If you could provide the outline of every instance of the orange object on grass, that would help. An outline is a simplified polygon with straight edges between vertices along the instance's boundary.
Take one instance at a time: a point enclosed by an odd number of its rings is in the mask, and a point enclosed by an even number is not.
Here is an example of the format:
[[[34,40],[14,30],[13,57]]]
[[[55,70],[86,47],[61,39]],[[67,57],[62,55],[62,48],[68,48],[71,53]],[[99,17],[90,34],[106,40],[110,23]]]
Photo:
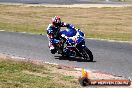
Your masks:
[[[83,69],[85,68],[82,68],[82,77],[88,77],[88,72]]]

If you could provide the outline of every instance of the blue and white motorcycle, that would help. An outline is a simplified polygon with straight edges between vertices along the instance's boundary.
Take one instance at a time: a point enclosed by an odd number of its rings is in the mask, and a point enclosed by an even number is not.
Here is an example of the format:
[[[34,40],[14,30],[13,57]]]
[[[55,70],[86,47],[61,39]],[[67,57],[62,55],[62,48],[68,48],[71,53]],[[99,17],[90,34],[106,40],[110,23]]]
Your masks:
[[[85,60],[89,61],[93,61],[93,55],[91,51],[89,50],[85,44],[84,34],[83,32],[79,30],[75,31],[71,28],[67,29],[66,29],[62,31],[61,32],[61,38],[60,42],[56,43],[56,50],[59,52],[57,53],[63,55],[61,56],[69,57],[73,58],[80,57]]]

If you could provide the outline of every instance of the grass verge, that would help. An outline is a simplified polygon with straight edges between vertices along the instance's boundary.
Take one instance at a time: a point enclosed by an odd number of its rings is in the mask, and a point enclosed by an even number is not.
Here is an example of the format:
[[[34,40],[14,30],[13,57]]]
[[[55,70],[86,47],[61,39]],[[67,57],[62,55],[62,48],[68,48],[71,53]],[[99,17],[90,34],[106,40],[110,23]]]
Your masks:
[[[84,88],[79,84],[78,79],[80,75],[81,77],[81,71],[77,71],[72,68],[67,67],[63,66],[59,66],[50,64],[43,63],[39,61],[20,60],[13,59],[9,57],[4,56],[3,59],[1,55],[0,60],[0,88]],[[104,74],[96,72],[91,75],[92,78],[103,79],[119,79],[119,77],[111,76],[113,75]],[[87,86],[87,88],[132,88],[132,86]]]
[[[64,75],[58,71],[54,71],[57,70],[57,66],[53,65],[43,64],[35,64],[29,61],[28,62],[24,61],[19,61],[8,59],[4,59],[0,58],[0,88],[80,88],[80,86],[78,82],[76,77],[67,75]]]
[[[123,40],[132,41],[132,7],[113,7],[107,8],[109,7],[99,8],[66,8],[60,7],[62,8],[57,7],[53,8],[55,7],[36,6],[20,5],[2,5],[1,3],[0,8],[0,30],[13,31],[20,32],[24,32],[43,33],[43,32],[46,33],[46,29],[49,23],[51,23],[51,18],[56,15],[62,16],[61,17],[64,22],[73,23],[76,27],[81,29],[86,35],[86,37],[99,38],[104,39]]]

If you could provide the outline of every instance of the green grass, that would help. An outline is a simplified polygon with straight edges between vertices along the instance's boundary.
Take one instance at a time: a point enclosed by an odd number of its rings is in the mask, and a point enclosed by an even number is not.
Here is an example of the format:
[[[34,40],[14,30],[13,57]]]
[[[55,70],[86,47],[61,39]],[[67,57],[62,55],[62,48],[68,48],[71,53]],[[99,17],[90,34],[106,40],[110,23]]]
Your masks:
[[[25,24],[27,23],[19,24],[14,24],[16,25],[8,23],[0,22],[0,30],[4,30],[14,32],[26,32],[39,33],[43,33],[43,28],[35,28],[35,26],[31,24]]]
[[[68,81],[75,78],[73,77],[75,76],[64,76],[63,75],[62,80],[67,80]]]
[[[79,83],[78,83],[76,78],[76,81],[74,76],[67,76],[63,75],[58,72],[54,73],[52,73],[52,69],[55,69],[56,67],[56,66],[44,64],[39,65],[32,63],[28,61],[29,62],[21,61],[17,61],[0,59],[0,88],[80,88]]]
[[[132,41],[132,7],[122,7],[114,8],[116,7],[111,8],[107,7],[101,8],[61,8],[57,8],[41,6],[36,6],[16,5],[0,5],[0,30],[12,31],[19,32],[25,32],[42,33],[46,33],[46,29],[49,23],[51,23],[51,18],[56,15],[59,15],[62,19],[62,21],[73,24],[78,28],[80,29],[85,33],[86,37],[94,38],[109,39],[117,40]]]

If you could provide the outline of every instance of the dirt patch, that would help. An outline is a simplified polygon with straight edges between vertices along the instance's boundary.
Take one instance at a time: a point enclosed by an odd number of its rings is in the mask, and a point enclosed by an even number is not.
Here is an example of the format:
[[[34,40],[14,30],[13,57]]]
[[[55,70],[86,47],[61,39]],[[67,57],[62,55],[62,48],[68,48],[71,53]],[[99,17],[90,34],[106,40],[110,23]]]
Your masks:
[[[74,4],[72,5],[44,5],[42,6],[51,7],[68,7],[73,8],[74,7],[87,8],[96,7],[100,8],[105,7],[121,7],[132,6],[132,5],[128,4],[121,5],[107,4]]]
[[[81,76],[81,71],[78,71],[71,67],[63,66],[59,66],[56,68],[52,69],[52,73],[58,73],[68,76],[75,76],[73,77],[77,78]]]
[[[16,4],[10,3],[3,3],[1,4],[10,5],[21,5],[23,8],[23,6],[26,7],[33,7],[37,6],[38,7],[42,6],[47,7],[61,7],[74,8],[74,7],[77,8],[88,8],[95,7],[99,8],[106,7],[125,7],[132,6],[131,2],[130,4],[125,3],[127,4],[75,4],[67,5],[69,4],[66,5],[62,4],[64,5],[58,4],[18,4],[14,3]]]
[[[98,8],[107,7],[123,7],[132,6],[132,4],[77,4],[67,5],[53,4],[23,4],[25,5],[21,4],[12,4],[10,3],[8,4],[15,5],[21,5],[27,7],[34,6],[38,6],[51,7],[64,7],[73,8],[74,7],[85,8],[98,7]],[[8,3],[5,3],[7,5]],[[4,3],[3,3],[3,4],[4,4]]]

